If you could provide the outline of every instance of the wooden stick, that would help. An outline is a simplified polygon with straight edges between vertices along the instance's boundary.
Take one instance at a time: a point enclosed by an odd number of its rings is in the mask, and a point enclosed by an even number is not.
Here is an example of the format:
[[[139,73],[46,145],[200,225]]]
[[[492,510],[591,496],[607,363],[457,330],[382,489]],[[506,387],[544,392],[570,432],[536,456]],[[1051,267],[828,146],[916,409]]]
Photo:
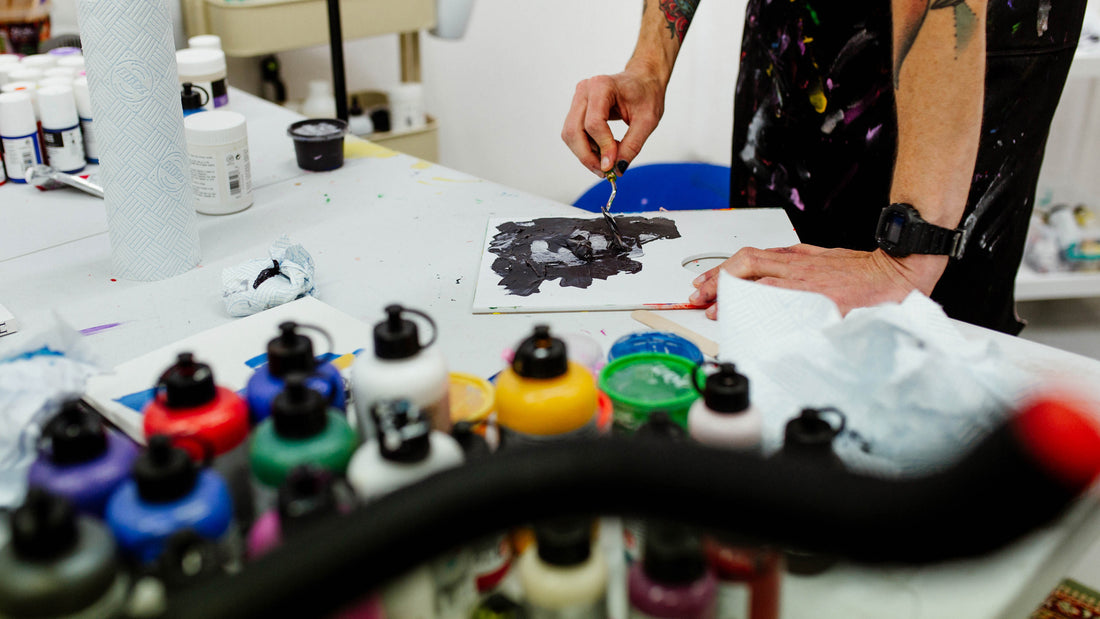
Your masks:
[[[639,322],[655,329],[674,333],[692,342],[706,355],[713,358],[718,356],[719,347],[717,343],[665,317],[648,310],[634,310],[631,314],[632,318]]]

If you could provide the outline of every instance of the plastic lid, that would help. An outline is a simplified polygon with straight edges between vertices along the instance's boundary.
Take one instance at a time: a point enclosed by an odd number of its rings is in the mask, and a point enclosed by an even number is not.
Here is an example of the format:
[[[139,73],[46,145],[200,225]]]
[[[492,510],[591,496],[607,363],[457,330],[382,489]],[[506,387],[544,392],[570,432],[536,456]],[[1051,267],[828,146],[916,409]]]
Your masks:
[[[39,88],[37,93],[39,113],[42,124],[45,129],[66,129],[78,125],[79,121],[75,101],[74,92],[70,85],[72,80],[66,80],[66,85],[55,85]]]
[[[577,565],[587,561],[591,553],[591,535],[592,525],[589,520],[582,518],[560,518],[555,520],[536,523],[534,527],[538,555],[541,560],[551,565],[564,567]]]
[[[37,123],[34,108],[30,94],[22,91],[0,93],[0,136],[9,137],[21,137],[37,133]]]
[[[459,444],[462,448],[466,461],[470,461],[477,460],[489,457],[491,453],[488,443],[485,438],[474,431],[474,425],[466,421],[461,421],[454,424],[451,430],[451,435]]]
[[[222,50],[222,43],[221,39],[218,35],[208,34],[203,35],[198,35],[188,38],[188,48],[199,48]]]
[[[478,376],[461,372],[449,372],[449,399],[451,419],[455,422],[463,421],[476,422],[486,420],[491,413],[495,403],[495,389],[490,382]]]
[[[674,442],[688,440],[688,433],[682,426],[675,422],[667,411],[653,411],[649,416],[647,420],[638,428],[633,436],[642,439],[654,439]]]
[[[835,437],[843,430],[845,420],[843,414],[833,408],[821,409],[806,408],[801,411],[800,415],[788,421],[785,427],[782,453],[789,455],[807,455],[819,457],[826,456],[832,459],[836,458],[832,448]],[[834,428],[822,415],[826,412],[831,412],[839,416],[840,422],[838,426]]]
[[[138,494],[144,501],[152,503],[165,503],[175,501],[185,496],[193,490],[199,469],[185,450],[173,446],[170,438],[165,435],[154,435],[149,438],[147,449],[135,460],[133,468],[133,477],[136,483]]]
[[[311,339],[297,332],[298,324],[292,321],[288,321],[279,324],[280,335],[269,341],[267,346],[268,370],[273,376],[283,377],[292,372],[302,372],[311,373],[317,368]]]
[[[65,402],[60,411],[45,427],[43,433],[50,441],[50,449],[49,460],[56,464],[67,465],[82,463],[97,459],[107,451],[107,433],[97,413],[80,399]]]
[[[51,49],[47,53],[52,56],[58,57],[58,63],[62,59],[68,57],[82,57],[82,48],[73,46],[64,46]]]
[[[68,56],[63,56],[58,59],[58,67],[70,67],[76,69],[77,72],[84,71],[86,63],[82,55],[70,55]]]
[[[537,378],[541,379],[558,377],[564,375],[568,369],[568,359],[566,346],[563,340],[551,336],[548,325],[537,325],[534,329],[534,334],[522,342],[517,349],[512,362],[512,369],[520,376],[527,378]]]
[[[72,76],[45,76],[38,80],[36,89],[38,92],[47,87],[61,86],[71,88],[72,86]]]
[[[323,432],[328,422],[328,401],[325,396],[307,386],[308,373],[295,372],[286,376],[286,388],[274,398],[271,408],[271,415],[275,431],[280,437],[299,439],[309,438]]]
[[[195,362],[192,354],[187,352],[178,354],[177,363],[169,368],[161,378],[160,383],[165,386],[167,407],[172,408],[191,408],[212,402],[218,393],[210,366],[201,363]]]
[[[720,363],[717,372],[706,377],[703,395],[707,407],[716,412],[730,414],[739,413],[749,408],[750,404],[749,393],[749,381],[747,377],[737,372],[734,363]]]
[[[9,79],[12,81],[19,81],[36,82],[45,77],[44,68],[28,67],[21,64],[19,69],[8,73]]]
[[[397,304],[391,304],[385,308],[387,319],[376,324],[373,332],[375,356],[382,359],[401,359],[411,357],[420,352],[421,348],[418,331],[416,323],[402,318],[405,308]]]
[[[46,78],[60,77],[69,79],[70,81],[76,77],[77,71],[76,67],[70,65],[66,66],[59,66],[61,65],[47,69],[44,73]]]
[[[79,116],[86,119],[92,118],[90,98],[86,76],[77,77],[73,82],[73,86],[75,99]]]
[[[617,339],[612,345],[608,353],[608,361],[630,354],[645,352],[654,352],[679,355],[691,360],[696,364],[704,362],[704,355],[696,345],[688,340],[674,333],[659,331],[646,331],[628,334]]]
[[[702,544],[699,536],[686,527],[664,523],[648,523],[645,535],[643,562],[643,572],[656,582],[670,584],[682,584],[694,582],[704,575],[706,567]]]
[[[49,559],[69,551],[77,542],[78,536],[76,515],[71,504],[65,499],[41,489],[32,487],[28,491],[23,504],[13,512],[10,518],[10,538],[13,550],[21,557],[33,559]]]
[[[36,54],[25,56],[21,59],[20,64],[23,66],[30,68],[44,69],[56,66],[56,57],[44,52],[43,54]]]
[[[348,126],[346,122],[339,119],[311,118],[292,123],[287,130],[288,135],[297,141],[312,142],[323,142],[342,138],[348,131]]]
[[[338,504],[334,486],[335,479],[330,472],[311,465],[303,465],[294,468],[288,473],[283,484],[279,487],[277,497],[277,508],[279,515],[281,528],[284,535],[293,534],[294,529],[319,518],[336,512]]]
[[[202,98],[202,93],[194,88],[194,85],[190,82],[183,82],[181,89],[181,99],[182,109],[186,111],[191,110],[200,109],[203,103]]]
[[[6,65],[19,64],[20,58],[21,58],[18,54],[6,53],[0,53],[0,65]]]
[[[226,72],[226,58],[224,52],[218,49],[202,48],[188,48],[176,52],[177,67],[179,76],[189,81],[191,76],[203,76]]]
[[[382,400],[371,406],[371,414],[376,423],[380,445],[380,453],[384,459],[397,462],[409,463],[424,461],[431,453],[430,434],[431,430],[428,418],[420,408],[407,400]]]
[[[247,140],[247,130],[245,117],[237,112],[215,110],[197,114],[193,114],[183,118],[187,143],[192,145],[215,146],[231,143],[240,140]]]

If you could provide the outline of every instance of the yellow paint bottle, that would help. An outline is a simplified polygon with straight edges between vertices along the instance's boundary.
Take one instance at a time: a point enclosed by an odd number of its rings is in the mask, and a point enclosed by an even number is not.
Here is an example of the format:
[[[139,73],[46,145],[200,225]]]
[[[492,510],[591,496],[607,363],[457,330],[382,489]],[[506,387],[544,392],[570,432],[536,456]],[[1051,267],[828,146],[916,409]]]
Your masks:
[[[533,335],[522,342],[516,351],[511,367],[504,370],[498,375],[496,383],[496,409],[504,446],[509,447],[567,438],[596,436],[597,389],[592,375],[585,367],[568,359],[565,344],[561,339],[551,336],[547,325],[535,326]]]

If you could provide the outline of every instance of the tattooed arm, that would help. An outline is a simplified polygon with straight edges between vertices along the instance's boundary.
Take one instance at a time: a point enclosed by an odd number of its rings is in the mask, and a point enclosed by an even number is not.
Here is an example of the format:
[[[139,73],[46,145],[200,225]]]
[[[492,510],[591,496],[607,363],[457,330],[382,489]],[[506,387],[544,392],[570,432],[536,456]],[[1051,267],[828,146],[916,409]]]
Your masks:
[[[642,23],[636,47],[623,72],[613,75],[600,75],[578,83],[562,132],[562,139],[585,166],[597,174],[616,168],[620,175],[636,156],[658,123],[663,113],[665,92],[681,45],[700,0],[646,0],[643,9]],[[612,120],[624,120],[629,127],[620,144],[616,142],[608,123]]]

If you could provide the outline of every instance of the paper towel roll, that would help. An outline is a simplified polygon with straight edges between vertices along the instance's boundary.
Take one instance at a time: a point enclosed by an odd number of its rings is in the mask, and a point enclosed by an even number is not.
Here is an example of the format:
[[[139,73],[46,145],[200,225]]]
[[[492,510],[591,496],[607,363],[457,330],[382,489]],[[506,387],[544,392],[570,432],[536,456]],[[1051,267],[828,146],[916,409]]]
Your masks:
[[[79,0],[78,16],[104,186],[114,273],[120,277],[137,280],[163,279],[192,269],[200,260],[198,231],[191,189],[168,0]]]

